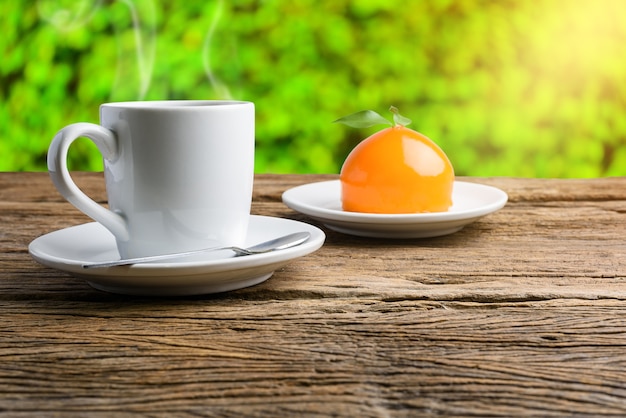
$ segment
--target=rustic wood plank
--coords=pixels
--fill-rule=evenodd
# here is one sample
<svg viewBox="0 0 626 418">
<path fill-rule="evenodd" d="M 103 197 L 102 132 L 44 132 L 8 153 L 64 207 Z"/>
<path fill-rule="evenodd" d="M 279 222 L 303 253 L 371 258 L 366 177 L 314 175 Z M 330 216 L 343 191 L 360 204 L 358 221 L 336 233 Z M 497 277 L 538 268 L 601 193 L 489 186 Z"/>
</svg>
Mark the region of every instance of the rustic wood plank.
<svg viewBox="0 0 626 418">
<path fill-rule="evenodd" d="M 397 241 L 360 238 L 327 231 L 326 245 L 315 253 L 289 264 L 260 286 L 219 295 L 166 299 L 119 296 L 93 290 L 84 281 L 36 264 L 25 249 L 33 237 L 88 220 L 59 197 L 45 173 L 0 173 L 0 381 L 0 415 L 9 416 L 131 416 L 361 416 L 366 417 L 432 415 L 465 416 L 626 416 L 626 233 L 626 178 L 578 180 L 488 178 L 466 179 L 500 187 L 511 196 L 508 206 L 453 235 L 434 239 Z M 290 176 L 258 175 L 255 181 L 253 213 L 313 222 L 308 218 L 292 211 L 280 203 L 281 192 L 294 185 L 337 178 L 333 175 Z M 100 173 L 74 173 L 74 177 L 97 201 L 107 201 Z"/>
<path fill-rule="evenodd" d="M 4 401 L 10 401 L 14 411 L 29 411 L 35 393 L 38 407 L 46 410 L 163 412 L 202 408 L 227 414 L 255 412 L 264 415 L 296 413 L 299 409 L 329 416 L 340 411 L 375 417 L 384 412 L 401 415 L 416 411 L 456 415 L 520 415 L 530 411 L 545 416 L 574 412 L 598 416 L 625 413 L 623 376 L 624 354 L 624 307 L 612 301 L 579 304 L 574 316 L 571 307 L 553 303 L 500 304 L 489 308 L 471 303 L 385 302 L 363 299 L 338 306 L 336 301 L 322 299 L 261 302 L 252 306 L 233 296 L 221 300 L 172 301 L 155 304 L 97 304 L 79 313 L 73 306 L 50 307 L 44 302 L 30 304 L 30 312 L 10 312 L 15 321 L 13 337 L 0 343 L 3 365 L 0 374 L 0 388 L 12 387 L 14 393 L 4 390 Z M 33 316 L 47 318 L 45 327 L 22 329 Z M 263 314 L 282 311 L 278 318 Z M 542 314 L 529 316 L 529 310 Z M 17 353 L 13 344 L 23 347 Z"/>
</svg>

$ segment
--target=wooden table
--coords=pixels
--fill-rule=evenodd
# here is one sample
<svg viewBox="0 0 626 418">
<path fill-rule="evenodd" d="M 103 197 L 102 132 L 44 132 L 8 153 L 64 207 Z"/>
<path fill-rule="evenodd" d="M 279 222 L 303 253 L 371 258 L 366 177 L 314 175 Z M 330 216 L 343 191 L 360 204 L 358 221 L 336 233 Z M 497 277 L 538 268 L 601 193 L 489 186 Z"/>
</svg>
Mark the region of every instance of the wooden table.
<svg viewBox="0 0 626 418">
<path fill-rule="evenodd" d="M 326 244 L 315 253 L 293 261 L 261 285 L 224 294 L 196 297 L 162 299 L 122 296 L 93 290 L 82 280 L 34 263 L 27 251 L 28 242 L 43 234 L 88 220 L 61 198 L 45 173 L 0 173 L 0 269 L 0 416 L 121 416 L 134 413 L 150 416 L 317 416 L 375 417 L 430 415 L 479 416 L 626 416 L 626 178 L 563 180 L 496 178 L 465 178 L 498 187 L 510 194 L 507 206 L 453 235 L 431 239 L 398 241 L 352 237 L 327 230 Z M 281 204 L 281 192 L 296 185 L 335 178 L 331 176 L 297 175 L 258 175 L 255 184 L 253 213 L 314 222 Z M 75 178 L 95 199 L 105 202 L 103 179 L 100 173 L 76 173 Z"/>
</svg>

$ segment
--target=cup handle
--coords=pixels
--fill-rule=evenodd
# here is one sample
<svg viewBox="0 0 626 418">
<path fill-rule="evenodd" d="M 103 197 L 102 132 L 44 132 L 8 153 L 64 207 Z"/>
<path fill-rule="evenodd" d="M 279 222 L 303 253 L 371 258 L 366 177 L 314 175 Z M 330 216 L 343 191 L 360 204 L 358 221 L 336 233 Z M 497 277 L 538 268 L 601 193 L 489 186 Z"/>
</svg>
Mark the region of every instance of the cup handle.
<svg viewBox="0 0 626 418">
<path fill-rule="evenodd" d="M 47 161 L 49 173 L 53 183 L 66 200 L 82 212 L 104 226 L 120 241 L 127 241 L 129 237 L 128 227 L 124 217 L 98 204 L 81 191 L 71 178 L 67 165 L 67 156 L 71 144 L 79 137 L 86 137 L 93 141 L 104 158 L 108 160 L 115 160 L 118 156 L 118 148 L 116 135 L 111 131 L 99 125 L 88 123 L 76 123 L 67 126 L 59 131 L 53 139 L 48 151 Z"/>
</svg>

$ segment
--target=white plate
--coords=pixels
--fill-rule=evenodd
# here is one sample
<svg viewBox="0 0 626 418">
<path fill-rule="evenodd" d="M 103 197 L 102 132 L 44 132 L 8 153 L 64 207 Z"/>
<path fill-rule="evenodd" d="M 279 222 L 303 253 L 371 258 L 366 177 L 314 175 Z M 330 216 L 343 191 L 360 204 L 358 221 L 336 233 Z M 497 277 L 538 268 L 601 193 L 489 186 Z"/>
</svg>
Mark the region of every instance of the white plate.
<svg viewBox="0 0 626 418">
<path fill-rule="evenodd" d="M 292 209 L 316 219 L 331 229 L 343 233 L 360 236 L 382 238 L 423 238 L 447 235 L 458 231 L 468 224 L 484 216 L 500 209 L 506 204 L 508 197 L 505 192 L 494 187 L 474 183 L 454 181 L 452 200 L 453 204 L 447 212 L 406 214 L 375 214 L 343 211 L 341 204 L 341 185 L 339 180 L 334 180 L 303 185 L 288 190 L 282 194 L 283 202 Z"/>
<path fill-rule="evenodd" d="M 106 268 L 83 269 L 82 265 L 91 262 L 114 260 L 119 258 L 114 236 L 99 223 L 89 223 L 56 231 L 37 238 L 29 246 L 29 252 L 35 260 L 42 264 L 84 279 L 94 288 L 116 293 L 139 295 L 166 296 L 194 295 L 229 291 L 258 284 L 268 279 L 276 269 L 296 258 L 304 256 L 319 249 L 324 243 L 325 235 L 320 229 L 308 224 L 288 219 L 260 216 L 251 216 L 246 246 L 261 242 L 286 234 L 302 231 L 308 231 L 312 236 L 301 245 L 284 250 L 262 254 L 237 257 L 230 251 L 220 251 L 184 259 L 186 261 L 150 263 Z"/>
</svg>

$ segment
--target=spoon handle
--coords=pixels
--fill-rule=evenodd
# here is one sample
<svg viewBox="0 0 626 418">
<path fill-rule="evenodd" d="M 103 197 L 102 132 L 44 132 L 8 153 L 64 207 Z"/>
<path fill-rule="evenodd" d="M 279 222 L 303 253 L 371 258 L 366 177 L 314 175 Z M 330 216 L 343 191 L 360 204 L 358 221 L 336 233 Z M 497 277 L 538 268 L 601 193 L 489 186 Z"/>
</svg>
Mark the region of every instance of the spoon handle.
<svg viewBox="0 0 626 418">
<path fill-rule="evenodd" d="M 219 246 L 177 253 L 141 257 L 102 262 L 86 263 L 81 266 L 85 269 L 94 268 L 102 268 L 152 262 L 175 258 L 184 257 L 197 254 L 220 250 L 230 250 L 234 251 L 239 255 L 248 255 L 259 254 L 272 251 L 281 250 L 299 245 L 309 239 L 311 233 L 305 232 L 298 232 L 279 237 L 253 246 L 248 248 L 241 248 L 233 246 Z"/>
<path fill-rule="evenodd" d="M 217 247 L 212 247 L 189 251 L 184 252 L 167 254 L 124 259 L 102 262 L 87 263 L 82 265 L 83 269 L 97 268 L 101 268 L 119 266 L 141 263 L 146 263 L 194 255 L 207 252 L 230 249 L 232 247 L 215 246 Z"/>
</svg>

